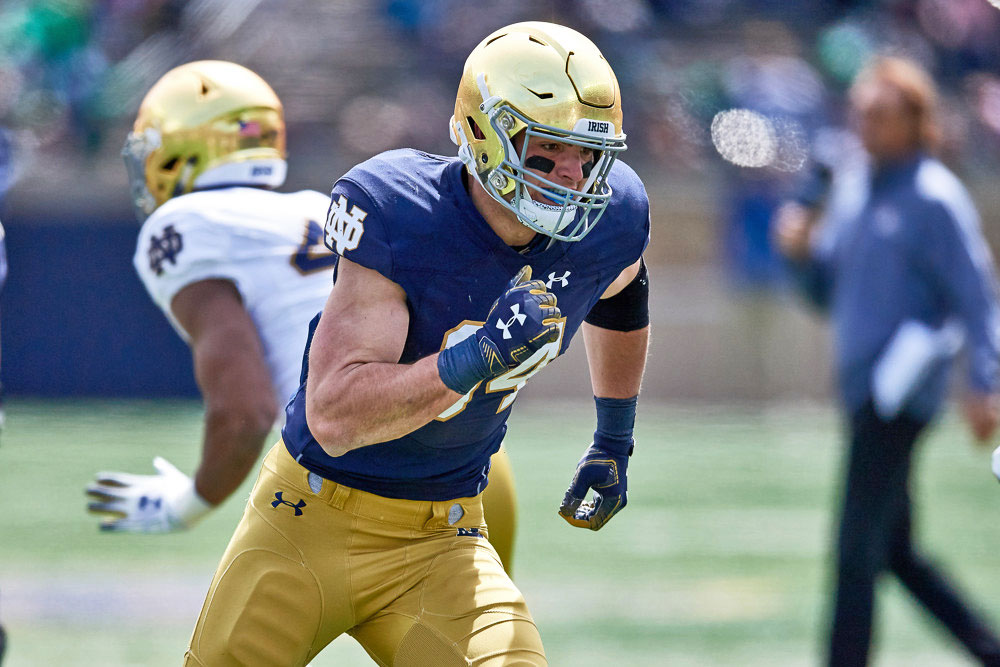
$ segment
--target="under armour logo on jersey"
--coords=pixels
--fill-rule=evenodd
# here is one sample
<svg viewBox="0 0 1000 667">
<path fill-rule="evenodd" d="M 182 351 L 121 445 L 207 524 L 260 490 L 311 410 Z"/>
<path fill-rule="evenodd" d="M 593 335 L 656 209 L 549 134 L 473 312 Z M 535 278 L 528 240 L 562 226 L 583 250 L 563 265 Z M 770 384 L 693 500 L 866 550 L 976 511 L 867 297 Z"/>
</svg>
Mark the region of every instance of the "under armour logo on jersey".
<svg viewBox="0 0 1000 667">
<path fill-rule="evenodd" d="M 571 275 L 571 271 L 566 270 L 562 276 L 556 278 L 555 272 L 550 272 L 546 284 L 547 289 L 551 290 L 555 282 L 559 282 L 561 287 L 566 287 L 568 284 L 568 277 Z"/>
<path fill-rule="evenodd" d="M 520 304 L 515 304 L 511 306 L 512 316 L 508 321 L 498 320 L 495 326 L 503 332 L 502 339 L 511 339 L 512 335 L 509 331 L 510 327 L 514 325 L 515 321 L 518 325 L 522 325 L 526 319 L 526 315 L 520 312 Z"/>
<path fill-rule="evenodd" d="M 331 203 L 325 227 L 325 244 L 332 250 L 340 254 L 348 250 L 356 250 L 364 231 L 363 222 L 368 213 L 354 205 L 348 213 L 348 199 L 341 194 L 337 201 Z"/>
<path fill-rule="evenodd" d="M 276 508 L 280 505 L 288 505 L 294 509 L 294 516 L 300 516 L 304 513 L 301 508 L 305 507 L 306 503 L 304 499 L 300 499 L 296 504 L 283 499 L 283 492 L 278 490 L 275 494 L 275 500 L 271 502 L 272 507 Z"/>
<path fill-rule="evenodd" d="M 161 237 L 151 236 L 148 254 L 151 270 L 157 275 L 162 275 L 164 271 L 163 266 L 164 260 L 176 265 L 176 257 L 183 249 L 182 235 L 176 231 L 172 225 L 168 225 L 163 228 L 163 233 Z"/>
</svg>

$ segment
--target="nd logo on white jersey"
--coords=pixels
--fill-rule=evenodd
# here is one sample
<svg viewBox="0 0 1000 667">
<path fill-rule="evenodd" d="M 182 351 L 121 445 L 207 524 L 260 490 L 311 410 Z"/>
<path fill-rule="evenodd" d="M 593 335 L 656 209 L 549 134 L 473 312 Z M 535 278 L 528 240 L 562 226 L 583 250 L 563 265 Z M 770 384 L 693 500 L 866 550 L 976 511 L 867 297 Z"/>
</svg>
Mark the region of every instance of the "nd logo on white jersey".
<svg viewBox="0 0 1000 667">
<path fill-rule="evenodd" d="M 348 199 L 341 194 L 336 202 L 332 201 L 325 226 L 325 242 L 327 246 L 341 255 L 344 251 L 356 249 L 364 232 L 363 221 L 367 217 L 367 212 L 354 205 L 348 214 Z"/>
<path fill-rule="evenodd" d="M 552 289 L 554 283 L 559 282 L 561 287 L 566 287 L 568 284 L 568 278 L 571 274 L 571 271 L 567 270 L 563 274 L 562 276 L 557 277 L 554 272 L 550 272 L 546 284 L 547 289 Z"/>
<path fill-rule="evenodd" d="M 497 321 L 496 328 L 502 331 L 502 339 L 511 339 L 512 335 L 509 331 L 510 327 L 516 322 L 517 324 L 522 325 L 526 319 L 526 315 L 520 312 L 520 304 L 515 304 L 511 306 L 512 313 L 512 317 L 505 322 L 502 319 Z"/>
</svg>

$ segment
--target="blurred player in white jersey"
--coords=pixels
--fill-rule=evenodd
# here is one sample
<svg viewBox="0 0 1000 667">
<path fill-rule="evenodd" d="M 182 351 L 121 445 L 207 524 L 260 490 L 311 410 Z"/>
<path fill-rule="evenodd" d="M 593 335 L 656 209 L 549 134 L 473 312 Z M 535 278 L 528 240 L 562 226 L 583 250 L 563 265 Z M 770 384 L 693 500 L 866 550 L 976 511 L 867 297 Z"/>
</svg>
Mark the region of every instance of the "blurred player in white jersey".
<svg viewBox="0 0 1000 667">
<path fill-rule="evenodd" d="M 195 375 L 206 405 L 201 463 L 192 479 L 161 457 L 154 458 L 155 476 L 103 471 L 87 489 L 90 510 L 105 517 L 99 527 L 106 531 L 165 532 L 188 528 L 234 492 L 253 467 L 281 410 L 297 389 L 309 321 L 323 307 L 332 285 L 336 256 L 324 246 L 322 227 L 330 198 L 312 190 L 281 194 L 271 189 L 283 184 L 286 174 L 285 127 L 281 102 L 265 80 L 242 66 L 222 61 L 199 61 L 170 70 L 148 91 L 123 151 L 137 215 L 142 223 L 133 264 L 151 297 L 192 350 Z M 494 458 L 490 488 L 496 487 L 491 536 L 509 569 L 513 537 L 514 498 L 506 454 Z"/>
</svg>

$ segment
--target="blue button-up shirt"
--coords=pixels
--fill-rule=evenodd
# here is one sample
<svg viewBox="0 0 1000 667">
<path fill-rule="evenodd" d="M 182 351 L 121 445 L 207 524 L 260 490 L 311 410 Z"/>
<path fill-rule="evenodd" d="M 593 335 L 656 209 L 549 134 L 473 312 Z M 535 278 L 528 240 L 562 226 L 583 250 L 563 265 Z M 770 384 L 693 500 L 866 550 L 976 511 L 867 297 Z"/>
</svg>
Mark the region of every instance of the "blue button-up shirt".
<svg viewBox="0 0 1000 667">
<path fill-rule="evenodd" d="M 964 325 L 969 362 L 968 384 L 978 392 L 994 392 L 1000 387 L 1000 314 L 992 256 L 981 233 L 978 215 L 970 196 L 955 175 L 936 160 L 921 154 L 907 161 L 874 169 L 867 165 L 850 170 L 835 181 L 821 228 L 815 236 L 810 261 L 794 266 L 800 285 L 813 302 L 830 313 L 834 329 L 836 367 L 841 398 L 849 413 L 858 409 L 870 398 L 873 369 L 900 324 L 911 319 L 938 328 L 952 316 Z M 929 420 L 940 407 L 947 386 L 947 364 L 938 364 L 920 383 L 902 410 L 915 417 Z"/>
</svg>

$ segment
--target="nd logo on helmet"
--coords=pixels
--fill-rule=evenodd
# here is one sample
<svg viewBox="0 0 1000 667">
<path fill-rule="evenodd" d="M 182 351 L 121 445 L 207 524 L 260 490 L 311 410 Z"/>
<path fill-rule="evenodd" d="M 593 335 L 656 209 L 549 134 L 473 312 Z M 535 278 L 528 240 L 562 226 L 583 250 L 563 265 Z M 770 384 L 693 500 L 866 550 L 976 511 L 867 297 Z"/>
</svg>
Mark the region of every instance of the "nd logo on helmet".
<svg viewBox="0 0 1000 667">
<path fill-rule="evenodd" d="M 347 250 L 352 250 L 356 249 L 364 232 L 363 221 L 367 217 L 367 212 L 353 205 L 348 213 L 348 200 L 341 194 L 336 202 L 332 201 L 325 227 L 325 242 L 328 247 L 340 254 Z"/>
</svg>

